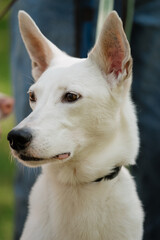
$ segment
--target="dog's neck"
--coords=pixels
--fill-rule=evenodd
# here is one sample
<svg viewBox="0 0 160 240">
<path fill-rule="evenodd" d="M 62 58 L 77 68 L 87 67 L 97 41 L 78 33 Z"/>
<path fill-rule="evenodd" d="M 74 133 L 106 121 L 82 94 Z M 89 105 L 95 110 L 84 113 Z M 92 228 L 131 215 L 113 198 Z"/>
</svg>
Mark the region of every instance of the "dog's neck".
<svg viewBox="0 0 160 240">
<path fill-rule="evenodd" d="M 74 185 L 72 186 L 79 185 L 95 183 L 98 183 L 102 181 L 107 181 L 109 182 L 115 179 L 119 174 L 121 170 L 122 166 L 123 165 L 118 166 L 114 166 L 109 169 L 103 174 L 92 175 L 89 171 L 88 174 L 88 175 L 80 169 L 76 163 L 74 167 L 74 164 L 70 165 L 70 166 L 66 164 L 66 165 L 62 163 L 59 166 L 55 164 L 51 165 L 44 166 L 43 168 L 43 172 L 44 174 L 52 176 L 54 179 L 54 181 L 58 181 L 60 183 L 67 185 Z"/>
</svg>

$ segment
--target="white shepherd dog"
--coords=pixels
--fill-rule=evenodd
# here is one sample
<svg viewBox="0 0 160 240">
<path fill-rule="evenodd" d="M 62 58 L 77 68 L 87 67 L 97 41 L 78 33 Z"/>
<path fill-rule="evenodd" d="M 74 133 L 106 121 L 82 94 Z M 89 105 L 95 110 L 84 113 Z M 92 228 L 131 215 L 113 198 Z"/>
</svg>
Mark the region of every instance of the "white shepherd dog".
<svg viewBox="0 0 160 240">
<path fill-rule="evenodd" d="M 134 182 L 125 166 L 135 163 L 139 146 L 139 142 L 135 109 L 130 97 L 130 88 L 132 80 L 132 61 L 129 44 L 124 33 L 121 21 L 116 12 L 111 12 L 105 22 L 98 40 L 86 59 L 79 59 L 71 57 L 60 50 L 43 35 L 27 13 L 20 11 L 19 16 L 20 32 L 32 62 L 32 72 L 35 82 L 29 89 L 30 106 L 34 111 L 7 135 L 14 156 L 18 158 L 21 163 L 30 167 L 42 166 L 42 173 L 38 178 L 30 194 L 29 214 L 20 240 L 141 240 L 143 232 L 143 211 L 137 195 Z"/>
</svg>

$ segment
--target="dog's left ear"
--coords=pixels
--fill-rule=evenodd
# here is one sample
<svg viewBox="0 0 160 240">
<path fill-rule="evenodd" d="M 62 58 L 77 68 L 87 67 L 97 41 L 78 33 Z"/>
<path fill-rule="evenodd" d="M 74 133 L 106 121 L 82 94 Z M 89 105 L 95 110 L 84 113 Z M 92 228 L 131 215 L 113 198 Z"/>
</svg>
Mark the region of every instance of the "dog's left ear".
<svg viewBox="0 0 160 240">
<path fill-rule="evenodd" d="M 113 73 L 114 77 L 110 78 L 108 82 L 112 86 L 118 83 L 127 78 L 131 75 L 132 69 L 132 59 L 131 57 L 129 44 L 123 29 L 122 22 L 115 11 L 112 11 L 108 16 L 104 24 L 100 35 L 94 47 L 89 54 L 89 58 L 94 61 L 98 65 L 102 72 L 108 75 L 112 73 Z"/>
</svg>

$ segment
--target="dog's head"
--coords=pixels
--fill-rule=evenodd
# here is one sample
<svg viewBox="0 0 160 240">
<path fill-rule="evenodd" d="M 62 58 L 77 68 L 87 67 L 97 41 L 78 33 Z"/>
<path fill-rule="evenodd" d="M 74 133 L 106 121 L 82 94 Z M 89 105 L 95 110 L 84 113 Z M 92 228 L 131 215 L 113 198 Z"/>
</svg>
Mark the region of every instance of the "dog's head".
<svg viewBox="0 0 160 240">
<path fill-rule="evenodd" d="M 20 10 L 19 17 L 20 29 L 22 37 L 32 62 L 32 72 L 35 82 L 28 91 L 31 108 L 33 109 L 32 113 L 10 132 L 8 136 L 13 153 L 23 164 L 30 166 L 38 166 L 47 163 L 56 163 L 65 166 L 74 166 L 74 173 L 76 168 L 83 169 L 84 175 L 96 171 L 105 171 L 112 166 L 133 163 L 138 149 L 138 139 L 136 119 L 133 106 L 130 97 L 130 91 L 132 67 L 132 59 L 130 53 L 130 48 L 124 32 L 121 21 L 116 12 L 111 12 L 105 22 L 98 40 L 86 59 L 79 59 L 68 56 L 60 50 L 53 44 L 49 40 L 45 38 L 31 18 L 24 12 Z"/>
</svg>

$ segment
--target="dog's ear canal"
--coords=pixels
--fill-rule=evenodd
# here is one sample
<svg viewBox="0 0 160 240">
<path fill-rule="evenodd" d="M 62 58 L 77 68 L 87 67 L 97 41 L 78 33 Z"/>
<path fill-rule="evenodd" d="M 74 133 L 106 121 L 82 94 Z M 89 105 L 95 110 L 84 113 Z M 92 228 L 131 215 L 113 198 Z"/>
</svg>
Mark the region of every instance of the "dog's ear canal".
<svg viewBox="0 0 160 240">
<path fill-rule="evenodd" d="M 112 11 L 108 16 L 104 24 L 100 35 L 98 38 L 96 43 L 94 47 L 89 54 L 89 58 L 95 62 L 96 62 L 100 69 L 107 75 L 111 73 L 113 73 L 115 77 L 115 80 L 119 81 L 118 77 L 121 72 L 123 75 L 123 79 L 127 78 L 131 75 L 132 67 L 132 59 L 130 53 L 130 49 L 128 41 L 124 32 L 121 19 L 120 19 L 115 11 Z"/>
<path fill-rule="evenodd" d="M 19 11 L 18 18 L 19 16 L 19 22 L 20 32 L 25 45 L 32 62 L 32 75 L 35 80 L 37 80 L 41 75 L 48 67 L 53 57 L 53 53 L 50 44 L 51 44 L 44 36 L 36 25 L 35 23 L 27 13 L 23 11 Z"/>
</svg>

